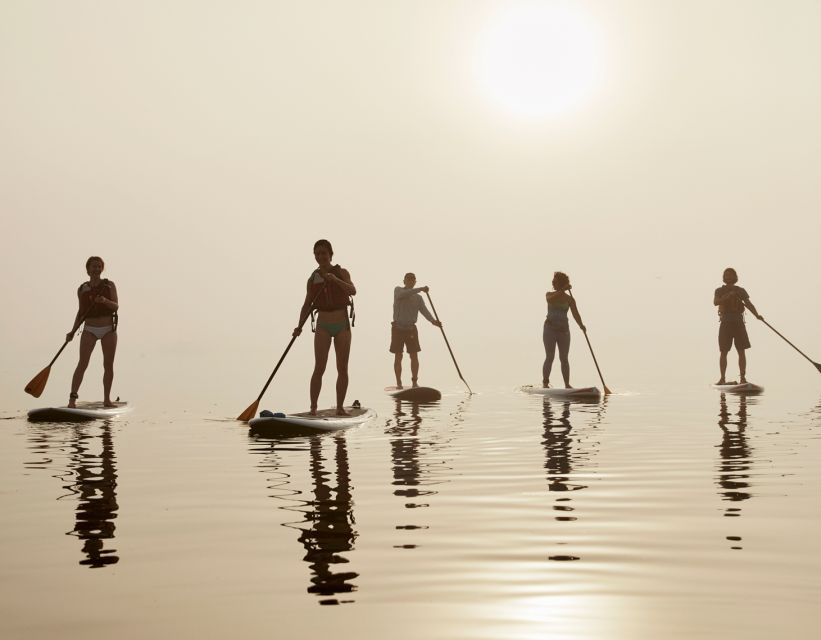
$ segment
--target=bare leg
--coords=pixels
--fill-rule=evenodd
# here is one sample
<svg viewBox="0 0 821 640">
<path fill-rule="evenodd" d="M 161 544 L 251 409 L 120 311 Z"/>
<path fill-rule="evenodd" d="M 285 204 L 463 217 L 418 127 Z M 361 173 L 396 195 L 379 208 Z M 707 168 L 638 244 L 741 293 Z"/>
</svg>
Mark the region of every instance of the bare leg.
<svg viewBox="0 0 821 640">
<path fill-rule="evenodd" d="M 723 351 L 723 349 L 720 353 L 720 358 L 719 362 L 720 370 L 720 380 L 715 384 L 725 384 L 726 379 L 727 357 L 728 351 Z"/>
<path fill-rule="evenodd" d="M 569 332 L 562 332 L 558 335 L 557 340 L 559 351 L 561 370 L 565 386 L 568 389 L 572 388 L 570 384 L 570 369 L 569 360 L 570 334 Z"/>
<path fill-rule="evenodd" d="M 311 378 L 310 387 L 310 411 L 311 415 L 316 415 L 318 399 L 321 389 L 322 383 L 322 379 L 327 363 L 328 355 L 332 339 L 330 335 L 325 331 L 321 329 L 317 329 L 314 336 L 315 367 Z"/>
<path fill-rule="evenodd" d="M 104 336 L 101 340 L 101 347 L 103 352 L 104 368 L 103 385 L 104 383 L 104 406 L 114 406 L 110 398 L 112 385 L 114 374 L 113 364 L 118 340 L 116 331 L 111 331 Z"/>
<path fill-rule="evenodd" d="M 545 388 L 549 386 L 549 379 L 555 354 L 556 346 L 556 335 L 545 322 L 543 332 L 543 339 L 546 357 L 543 366 L 543 385 Z"/>
<path fill-rule="evenodd" d="M 418 387 L 418 378 L 419 366 L 418 353 L 414 352 L 415 353 L 409 353 L 411 363 L 412 383 L 412 387 Z"/>
<path fill-rule="evenodd" d="M 72 379 L 71 392 L 68 407 L 76 407 L 76 396 L 81 384 L 97 339 L 94 335 L 87 331 L 83 331 L 80 338 L 79 360 Z"/>
<path fill-rule="evenodd" d="M 738 357 L 740 381 L 742 383 L 746 383 L 746 351 L 743 349 L 737 349 Z"/>
<path fill-rule="evenodd" d="M 344 409 L 344 402 L 347 391 L 349 381 L 348 372 L 348 366 L 352 335 L 350 327 L 337 335 L 334 339 L 334 345 L 336 357 L 336 362 L 338 375 L 336 387 L 337 409 L 337 415 L 348 415 Z"/>
<path fill-rule="evenodd" d="M 396 379 L 396 386 L 401 389 L 402 387 L 401 377 L 402 373 L 402 364 L 403 354 L 401 351 L 395 354 L 394 366 L 394 370 Z"/>
</svg>

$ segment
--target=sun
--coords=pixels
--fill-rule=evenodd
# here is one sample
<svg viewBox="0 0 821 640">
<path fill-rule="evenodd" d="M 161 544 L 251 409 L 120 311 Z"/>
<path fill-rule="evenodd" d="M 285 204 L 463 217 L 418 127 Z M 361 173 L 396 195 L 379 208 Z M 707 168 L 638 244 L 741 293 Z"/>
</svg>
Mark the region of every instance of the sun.
<svg viewBox="0 0 821 640">
<path fill-rule="evenodd" d="M 481 91 L 486 98 L 510 115 L 527 118 L 541 118 L 561 115 L 578 108 L 588 101 L 599 85 L 602 72 L 601 39 L 592 20 L 575 4 L 558 0 L 511 3 L 490 16 L 477 41 L 474 74 Z"/>
</svg>

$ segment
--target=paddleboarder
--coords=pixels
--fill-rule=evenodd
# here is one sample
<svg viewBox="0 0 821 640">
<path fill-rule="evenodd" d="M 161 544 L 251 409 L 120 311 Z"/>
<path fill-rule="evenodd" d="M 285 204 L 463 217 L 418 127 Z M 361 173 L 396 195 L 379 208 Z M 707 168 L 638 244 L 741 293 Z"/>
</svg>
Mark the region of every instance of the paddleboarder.
<svg viewBox="0 0 821 640">
<path fill-rule="evenodd" d="M 714 295 L 714 306 L 717 306 L 720 322 L 718 338 L 720 354 L 720 379 L 716 384 L 726 384 L 727 355 L 734 343 L 738 356 L 740 383 L 746 383 L 746 350 L 751 347 L 744 320 L 744 312 L 746 307 L 759 321 L 764 319 L 757 311 L 745 289 L 737 286 L 738 276 L 734 268 L 726 268 L 723 273 L 723 279 L 724 285 L 716 289 Z"/>
<path fill-rule="evenodd" d="M 423 299 L 419 293 L 429 291 L 429 287 L 425 286 L 416 288 L 416 275 L 410 272 L 405 274 L 402 285 L 394 288 L 393 319 L 391 326 L 391 339 L 389 351 L 394 354 L 394 368 L 397 388 L 402 389 L 402 370 L 403 348 L 408 352 L 411 364 L 411 379 L 413 387 L 418 387 L 418 379 L 419 367 L 418 354 L 421 349 L 416 324 L 419 312 L 436 327 L 443 326 L 428 310 Z"/>
<path fill-rule="evenodd" d="M 569 357 L 570 337 L 568 315 L 569 310 L 572 314 L 574 319 L 584 333 L 586 329 L 578 311 L 575 299 L 569 293 L 571 286 L 568 276 L 562 272 L 554 272 L 552 283 L 553 290 L 546 293 L 547 313 L 543 328 L 543 341 L 546 355 L 543 367 L 543 388 L 550 388 L 549 380 L 556 349 L 558 345 L 562 376 L 566 388 L 571 390 Z"/>
<path fill-rule="evenodd" d="M 350 319 L 354 319 L 352 296 L 356 294 L 356 289 L 347 270 L 338 265 L 332 265 L 333 249 L 331 243 L 325 239 L 320 239 L 314 244 L 313 253 L 319 268 L 314 270 L 308 279 L 306 297 L 300 312 L 299 322 L 292 334 L 295 337 L 301 334 L 301 328 L 308 316 L 317 311 L 314 339 L 315 365 L 310 384 L 310 415 L 316 415 L 318 400 L 331 344 L 334 345 L 338 373 L 336 387 L 337 415 L 342 416 L 348 415 L 343 406 L 349 381 L 348 372 L 348 365 L 352 336 L 347 307 L 351 307 Z"/>
<path fill-rule="evenodd" d="M 113 407 L 118 406 L 111 401 L 110 395 L 113 379 L 113 365 L 117 344 L 118 296 L 116 287 L 112 281 L 101 277 L 105 265 L 102 257 L 92 256 L 86 261 L 86 269 L 89 279 L 77 289 L 78 309 L 71 330 L 65 336 L 66 342 L 70 342 L 82 323 L 83 329 L 80 339 L 79 360 L 72 379 L 68 408 L 75 408 L 79 389 L 95 345 L 99 341 L 102 347 L 104 371 L 103 381 L 104 391 L 104 406 Z"/>
</svg>

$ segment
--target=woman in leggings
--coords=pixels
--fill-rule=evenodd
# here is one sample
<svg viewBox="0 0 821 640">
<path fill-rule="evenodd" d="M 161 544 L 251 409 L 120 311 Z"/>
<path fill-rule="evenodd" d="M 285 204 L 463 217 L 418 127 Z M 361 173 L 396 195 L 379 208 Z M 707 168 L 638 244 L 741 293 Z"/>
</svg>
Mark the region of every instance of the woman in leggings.
<svg viewBox="0 0 821 640">
<path fill-rule="evenodd" d="M 546 293 L 547 309 L 547 315 L 544 323 L 543 338 L 546 356 L 543 366 L 543 387 L 550 387 L 549 380 L 556 349 L 558 345 L 563 380 L 566 388 L 572 388 L 570 382 L 570 369 L 568 357 L 570 342 L 568 311 L 571 311 L 575 320 L 582 331 L 586 331 L 577 308 L 575 300 L 567 293 L 572 289 L 568 276 L 561 272 L 555 272 L 552 282 L 553 290 Z"/>
</svg>

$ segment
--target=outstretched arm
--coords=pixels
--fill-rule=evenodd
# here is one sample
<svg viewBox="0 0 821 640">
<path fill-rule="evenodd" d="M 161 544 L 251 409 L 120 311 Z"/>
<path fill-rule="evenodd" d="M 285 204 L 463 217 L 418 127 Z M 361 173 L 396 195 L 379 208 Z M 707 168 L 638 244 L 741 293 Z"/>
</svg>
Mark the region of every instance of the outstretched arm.
<svg viewBox="0 0 821 640">
<path fill-rule="evenodd" d="M 762 320 L 763 318 L 757 311 L 755 307 L 748 297 L 742 301 L 745 307 L 750 310 L 751 313 L 758 319 Z"/>
<path fill-rule="evenodd" d="M 430 312 L 427 308 L 423 299 L 420 296 L 419 301 L 419 312 L 430 322 L 435 326 L 440 327 L 442 326 L 440 322 L 436 320 L 434 316 Z"/>
<path fill-rule="evenodd" d="M 576 302 L 574 298 L 571 298 L 570 307 L 571 312 L 576 322 L 583 332 L 586 332 L 586 328 L 582 321 L 580 314 L 578 310 Z"/>
<path fill-rule="evenodd" d="M 313 302 L 311 295 L 311 280 L 308 280 L 307 289 L 305 299 L 300 311 L 298 323 L 292 334 L 293 336 L 297 336 L 301 334 L 301 329 L 308 316 L 310 315 Z"/>
</svg>

